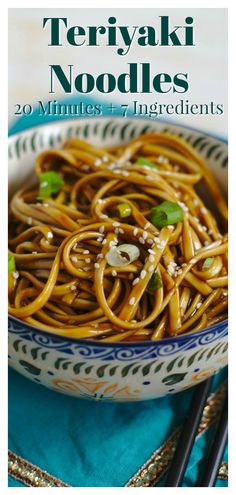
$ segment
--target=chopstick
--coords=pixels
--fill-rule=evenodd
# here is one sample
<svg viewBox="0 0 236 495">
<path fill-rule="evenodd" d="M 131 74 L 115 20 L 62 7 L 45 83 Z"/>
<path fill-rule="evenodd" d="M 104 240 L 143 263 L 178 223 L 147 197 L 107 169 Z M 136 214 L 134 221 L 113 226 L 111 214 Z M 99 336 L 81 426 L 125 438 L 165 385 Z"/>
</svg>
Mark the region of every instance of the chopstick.
<svg viewBox="0 0 236 495">
<path fill-rule="evenodd" d="M 196 386 L 187 417 L 185 421 L 181 432 L 176 450 L 170 467 L 165 486 L 168 487 L 179 487 L 183 479 L 185 471 L 194 442 L 206 400 L 208 395 L 212 380 L 211 378 L 210 378 Z"/>
<path fill-rule="evenodd" d="M 226 443 L 227 439 L 228 429 L 228 396 L 227 394 L 224 404 L 217 429 L 215 433 L 214 439 L 212 443 L 206 465 L 205 470 L 198 486 L 205 487 L 213 487 L 215 483 L 217 476 L 220 464 L 223 456 Z"/>
</svg>

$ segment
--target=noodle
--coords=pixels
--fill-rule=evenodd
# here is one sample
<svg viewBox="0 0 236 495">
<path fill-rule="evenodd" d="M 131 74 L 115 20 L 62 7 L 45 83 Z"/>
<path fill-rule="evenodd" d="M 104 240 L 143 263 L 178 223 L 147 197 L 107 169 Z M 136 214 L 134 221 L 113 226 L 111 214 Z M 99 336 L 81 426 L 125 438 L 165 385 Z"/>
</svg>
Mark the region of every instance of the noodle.
<svg viewBox="0 0 236 495">
<path fill-rule="evenodd" d="M 36 158 L 35 173 L 41 184 L 45 172 L 55 172 L 61 182 L 60 189 L 40 198 L 38 181 L 24 187 L 13 196 L 10 205 L 9 236 L 9 252 L 15 263 L 15 269 L 9 272 L 9 314 L 50 333 L 77 338 L 90 338 L 109 342 L 155 340 L 204 329 L 226 318 L 228 294 L 227 259 L 227 206 L 215 179 L 205 162 L 182 138 L 162 133 L 141 135 L 128 144 L 105 149 L 98 148 L 78 139 L 69 139 L 61 149 L 45 151 Z M 204 203 L 198 185 L 206 187 L 208 194 L 218 211 L 217 220 Z M 109 263 L 109 256 L 120 255 L 119 248 L 124 249 L 122 261 L 127 260 L 124 264 Z M 168 219 L 161 227 L 152 219 L 153 210 L 159 218 Z M 171 210 L 163 218 L 162 204 Z M 173 220 L 171 204 L 175 215 L 180 211 L 182 216 Z"/>
</svg>

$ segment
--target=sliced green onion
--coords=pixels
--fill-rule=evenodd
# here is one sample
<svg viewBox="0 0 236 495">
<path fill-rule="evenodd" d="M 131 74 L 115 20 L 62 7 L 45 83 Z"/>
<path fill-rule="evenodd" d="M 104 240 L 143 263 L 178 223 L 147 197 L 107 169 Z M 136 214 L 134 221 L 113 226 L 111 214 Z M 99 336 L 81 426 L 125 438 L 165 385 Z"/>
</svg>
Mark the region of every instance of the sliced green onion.
<svg viewBox="0 0 236 495">
<path fill-rule="evenodd" d="M 151 294 L 154 294 L 156 290 L 157 290 L 163 287 L 161 279 L 158 273 L 154 273 L 151 278 L 147 286 L 147 292 Z"/>
<path fill-rule="evenodd" d="M 107 261 L 110 266 L 126 266 L 133 262 L 134 261 L 139 258 L 140 252 L 139 248 L 137 246 L 130 244 L 123 244 L 121 245 L 116 247 L 112 247 L 107 253 L 105 257 Z"/>
<path fill-rule="evenodd" d="M 49 171 L 47 172 L 41 173 L 39 177 L 40 185 L 39 190 L 39 194 L 36 199 L 43 199 L 51 197 L 52 194 L 60 191 L 64 184 L 64 182 L 60 175 L 57 172 L 53 171 Z"/>
<path fill-rule="evenodd" d="M 210 268 L 214 261 L 214 258 L 209 258 L 211 257 L 207 258 L 206 258 L 202 266 L 202 269 L 203 271 L 208 269 L 209 268 Z"/>
<path fill-rule="evenodd" d="M 119 214 L 120 218 L 125 218 L 131 215 L 132 211 L 132 210 L 129 204 L 127 203 L 121 203 L 123 204 L 119 204 L 117 207 Z"/>
<path fill-rule="evenodd" d="M 9 253 L 8 256 L 8 273 L 10 273 L 16 271 L 16 267 L 15 260 L 14 256 Z"/>
<path fill-rule="evenodd" d="M 152 208 L 151 211 L 151 216 L 150 218 L 153 225 L 160 229 L 165 226 L 175 224 L 183 220 L 183 211 L 181 207 L 176 203 L 169 201 L 164 201 L 158 206 Z"/>
<path fill-rule="evenodd" d="M 146 166 L 150 168 L 158 169 L 158 166 L 154 164 L 148 160 L 144 157 L 139 157 L 135 163 L 135 164 L 140 165 Z"/>
</svg>

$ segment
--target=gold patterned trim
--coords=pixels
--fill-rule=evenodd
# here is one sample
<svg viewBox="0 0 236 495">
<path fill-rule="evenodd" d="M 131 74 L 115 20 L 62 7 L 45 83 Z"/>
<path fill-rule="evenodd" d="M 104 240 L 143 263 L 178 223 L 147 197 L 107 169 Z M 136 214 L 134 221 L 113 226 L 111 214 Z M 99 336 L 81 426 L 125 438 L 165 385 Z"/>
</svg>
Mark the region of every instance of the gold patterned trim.
<svg viewBox="0 0 236 495">
<path fill-rule="evenodd" d="M 130 487 L 150 487 L 156 485 L 166 472 L 173 457 L 181 429 L 179 426 L 161 447 L 155 451 L 152 455 L 146 462 L 135 474 L 128 482 L 125 486 Z M 37 466 L 33 464 L 9 450 L 8 453 L 8 473 L 13 477 L 27 486 L 38 487 L 71 487 L 69 485 L 42 470 Z M 215 393 L 210 395 L 205 406 L 198 431 L 198 437 L 208 429 L 217 418 L 220 411 L 227 387 L 226 383 L 223 383 L 216 391 Z M 228 463 L 223 462 L 219 470 L 218 478 L 224 480 L 228 480 Z"/>
<path fill-rule="evenodd" d="M 223 462 L 220 467 L 218 474 L 218 479 L 223 480 L 228 480 L 228 462 Z"/>
<path fill-rule="evenodd" d="M 8 453 L 8 471 L 9 475 L 19 481 L 28 486 L 35 487 L 68 487 L 71 486 L 54 477 L 28 461 L 9 450 Z"/>
<path fill-rule="evenodd" d="M 155 486 L 160 480 L 166 472 L 173 457 L 180 433 L 181 429 L 181 426 L 176 428 L 169 438 L 164 443 L 161 447 L 157 449 L 135 474 L 129 479 L 125 486 L 130 487 L 148 487 Z M 217 418 L 219 412 L 220 412 L 227 388 L 227 384 L 223 383 L 218 388 L 215 393 L 211 394 L 208 398 L 204 408 L 202 418 L 199 426 L 197 438 L 207 430 Z M 223 477 L 223 472 L 226 473 L 226 469 L 221 467 L 219 472 Z M 221 478 L 222 479 L 228 479 L 226 478 Z"/>
</svg>

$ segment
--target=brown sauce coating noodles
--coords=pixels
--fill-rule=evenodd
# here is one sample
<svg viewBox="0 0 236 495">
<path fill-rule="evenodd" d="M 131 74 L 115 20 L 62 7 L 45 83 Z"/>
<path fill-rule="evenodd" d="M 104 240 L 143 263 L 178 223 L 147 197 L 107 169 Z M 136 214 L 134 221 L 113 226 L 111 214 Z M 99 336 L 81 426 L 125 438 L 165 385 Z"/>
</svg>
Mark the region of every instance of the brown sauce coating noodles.
<svg viewBox="0 0 236 495">
<path fill-rule="evenodd" d="M 89 338 L 106 341 L 131 341 L 154 340 L 204 329 L 227 318 L 228 281 L 227 270 L 227 235 L 224 230 L 220 231 L 216 219 L 197 192 L 196 185 L 204 183 L 213 204 L 217 206 L 221 225 L 227 221 L 227 207 L 218 185 L 208 166 L 192 147 L 179 137 L 162 133 L 141 135 L 126 145 L 104 149 L 97 148 L 79 139 L 69 139 L 61 149 L 45 151 L 36 158 L 35 171 L 37 176 L 46 171 L 55 170 L 65 180 L 61 190 L 42 200 L 38 200 L 38 182 L 28 185 L 17 192 L 10 201 L 9 250 L 16 262 L 16 272 L 10 274 L 9 293 L 9 314 L 50 333 L 77 338 Z M 159 229 L 150 221 L 150 210 L 164 201 L 178 203 L 183 210 L 183 220 L 173 225 L 167 225 Z M 139 247 L 140 257 L 125 266 L 109 266 L 106 256 L 111 247 L 129 244 Z M 148 288 L 154 273 L 158 274 L 159 286 L 151 294 Z M 120 217 L 118 206 L 127 204 L 131 214 L 124 218 Z M 155 167 L 137 163 L 139 157 L 143 157 Z M 211 263 L 203 268 L 204 260 L 211 258 Z"/>
</svg>

